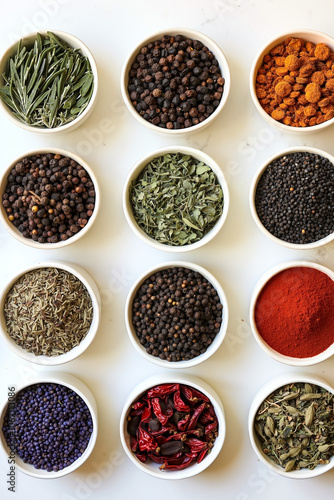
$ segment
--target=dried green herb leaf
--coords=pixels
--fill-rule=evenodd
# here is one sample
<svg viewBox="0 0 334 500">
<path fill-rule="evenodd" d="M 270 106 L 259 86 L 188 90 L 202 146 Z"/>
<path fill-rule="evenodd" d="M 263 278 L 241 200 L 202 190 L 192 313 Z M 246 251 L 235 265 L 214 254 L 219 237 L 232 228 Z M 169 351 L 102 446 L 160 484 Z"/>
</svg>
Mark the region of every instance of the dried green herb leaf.
<svg viewBox="0 0 334 500">
<path fill-rule="evenodd" d="M 142 171 L 138 178 L 131 183 L 129 195 L 134 216 L 140 228 L 149 236 L 161 243 L 171 245 L 186 245 L 200 240 L 216 223 L 223 211 L 223 192 L 216 176 L 210 168 L 189 155 L 184 155 L 180 153 L 170 153 L 153 159 Z"/>
</svg>

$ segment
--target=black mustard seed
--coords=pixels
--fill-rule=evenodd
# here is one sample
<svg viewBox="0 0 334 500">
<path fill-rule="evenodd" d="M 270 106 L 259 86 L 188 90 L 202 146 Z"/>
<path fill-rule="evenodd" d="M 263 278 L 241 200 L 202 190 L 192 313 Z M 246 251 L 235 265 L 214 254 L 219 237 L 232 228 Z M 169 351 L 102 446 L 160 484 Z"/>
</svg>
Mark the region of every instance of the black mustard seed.
<svg viewBox="0 0 334 500">
<path fill-rule="evenodd" d="M 334 165 L 326 158 L 316 154 L 306 152 L 290 153 L 273 161 L 265 170 L 260 179 L 256 190 L 255 203 L 258 216 L 265 228 L 273 235 L 281 240 L 296 244 L 305 244 L 315 242 L 326 237 L 334 231 Z"/>
</svg>

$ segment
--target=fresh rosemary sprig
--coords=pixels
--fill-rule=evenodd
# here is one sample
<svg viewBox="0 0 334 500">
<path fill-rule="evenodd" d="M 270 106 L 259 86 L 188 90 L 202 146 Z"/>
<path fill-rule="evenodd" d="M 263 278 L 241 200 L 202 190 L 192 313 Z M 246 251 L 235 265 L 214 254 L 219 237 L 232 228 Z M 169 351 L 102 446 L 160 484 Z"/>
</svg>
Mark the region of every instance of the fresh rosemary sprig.
<svg viewBox="0 0 334 500">
<path fill-rule="evenodd" d="M 22 46 L 22 39 L 18 44 L 15 55 L 8 60 L 6 72 L 2 75 L 5 85 L 0 88 L 0 98 L 11 110 L 17 119 L 34 127 L 45 128 L 56 128 L 72 121 L 82 113 L 89 103 L 94 89 L 94 79 L 88 58 L 83 55 L 79 49 L 75 49 L 67 45 L 51 32 L 47 32 L 46 37 L 37 33 L 36 39 L 32 47 Z"/>
</svg>

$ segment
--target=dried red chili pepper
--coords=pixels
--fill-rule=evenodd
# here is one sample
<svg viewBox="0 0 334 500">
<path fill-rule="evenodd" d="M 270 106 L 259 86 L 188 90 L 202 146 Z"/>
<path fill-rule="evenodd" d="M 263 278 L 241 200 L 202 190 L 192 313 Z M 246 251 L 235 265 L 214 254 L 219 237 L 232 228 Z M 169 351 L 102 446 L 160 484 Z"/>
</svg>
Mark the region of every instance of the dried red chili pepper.
<svg viewBox="0 0 334 500">
<path fill-rule="evenodd" d="M 138 431 L 139 433 L 139 440 L 138 438 L 139 447 L 140 451 L 151 451 L 156 449 L 158 445 L 158 444 L 154 438 L 146 431 L 140 426 L 139 427 Z"/>
<path fill-rule="evenodd" d="M 176 391 L 174 394 L 173 402 L 176 409 L 177 410 L 183 412 L 189 412 L 190 410 L 190 406 L 184 403 L 184 402 L 181 397 L 180 391 Z"/>
<path fill-rule="evenodd" d="M 187 387 L 189 386 L 183 386 L 182 384 L 181 389 L 185 396 L 187 400 L 192 401 L 190 402 L 196 401 L 199 399 L 208 402 L 210 402 L 209 398 L 200 392 L 193 388 Z"/>
<path fill-rule="evenodd" d="M 190 420 L 188 427 L 189 431 L 190 429 L 194 429 L 196 426 L 197 421 L 200 415 L 205 409 L 207 407 L 207 403 L 205 402 L 200 405 L 200 406 L 196 408 Z"/>
<path fill-rule="evenodd" d="M 173 393 L 175 391 L 179 390 L 179 384 L 164 384 L 155 387 L 151 389 L 147 392 L 147 396 L 148 398 L 152 398 L 161 396 Z"/>
<path fill-rule="evenodd" d="M 148 459 L 161 465 L 161 470 L 182 470 L 196 461 L 200 463 L 210 450 L 218 433 L 218 420 L 211 402 L 205 395 L 190 387 L 177 384 L 162 384 L 151 389 L 132 405 L 129 415 L 128 431 L 130 435 L 130 447 L 140 461 L 144 462 Z"/>
</svg>

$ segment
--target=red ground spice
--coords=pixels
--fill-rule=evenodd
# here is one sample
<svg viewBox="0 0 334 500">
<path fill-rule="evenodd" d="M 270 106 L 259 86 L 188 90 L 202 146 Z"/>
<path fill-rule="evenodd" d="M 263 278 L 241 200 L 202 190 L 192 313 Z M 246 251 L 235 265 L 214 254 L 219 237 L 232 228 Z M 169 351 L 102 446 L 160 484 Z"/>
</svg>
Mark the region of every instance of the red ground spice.
<svg viewBox="0 0 334 500">
<path fill-rule="evenodd" d="M 293 267 L 278 273 L 268 281 L 259 295 L 255 307 L 254 319 L 259 333 L 265 342 L 277 352 L 287 356 L 299 358 L 313 357 L 326 350 L 334 341 L 334 281 L 325 273 L 316 269 L 308 267 Z"/>
</svg>

